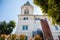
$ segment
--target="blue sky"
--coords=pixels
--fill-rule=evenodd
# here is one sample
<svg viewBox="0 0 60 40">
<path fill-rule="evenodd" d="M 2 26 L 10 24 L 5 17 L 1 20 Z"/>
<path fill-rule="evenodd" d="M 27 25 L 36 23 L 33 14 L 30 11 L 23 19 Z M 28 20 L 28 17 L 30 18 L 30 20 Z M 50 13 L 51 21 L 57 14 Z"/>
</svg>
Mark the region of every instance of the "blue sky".
<svg viewBox="0 0 60 40">
<path fill-rule="evenodd" d="M 40 7 L 38 7 L 33 4 L 33 0 L 0 0 L 0 22 L 5 20 L 5 21 L 9 22 L 11 20 L 15 20 L 17 24 L 18 20 L 18 16 L 21 12 L 21 6 L 28 1 L 30 2 L 30 4 L 34 6 L 34 14 L 40 14 L 41 16 L 42 13 L 40 9 L 38 8 Z"/>
</svg>

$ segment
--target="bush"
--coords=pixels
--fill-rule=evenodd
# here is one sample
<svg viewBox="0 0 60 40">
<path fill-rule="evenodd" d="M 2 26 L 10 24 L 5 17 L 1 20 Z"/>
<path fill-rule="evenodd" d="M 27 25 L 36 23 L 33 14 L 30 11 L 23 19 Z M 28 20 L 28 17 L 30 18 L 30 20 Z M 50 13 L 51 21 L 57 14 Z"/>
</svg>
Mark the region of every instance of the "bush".
<svg viewBox="0 0 60 40">
<path fill-rule="evenodd" d="M 11 40 L 16 40 L 16 34 L 12 34 L 11 36 Z"/>
<path fill-rule="evenodd" d="M 25 40 L 26 36 L 23 34 L 21 34 L 19 40 Z"/>
<path fill-rule="evenodd" d="M 0 36 L 0 40 L 5 40 L 5 36 Z"/>
<path fill-rule="evenodd" d="M 34 39 L 35 37 L 35 40 L 42 40 L 42 39 L 39 35 L 35 35 Z"/>
</svg>

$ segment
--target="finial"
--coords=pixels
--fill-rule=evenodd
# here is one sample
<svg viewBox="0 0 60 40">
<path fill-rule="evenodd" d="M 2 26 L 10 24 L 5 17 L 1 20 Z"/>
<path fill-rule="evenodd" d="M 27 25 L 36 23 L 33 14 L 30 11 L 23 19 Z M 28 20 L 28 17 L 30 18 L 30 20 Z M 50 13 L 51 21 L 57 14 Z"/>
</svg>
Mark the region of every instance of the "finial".
<svg viewBox="0 0 60 40">
<path fill-rule="evenodd" d="M 22 6 L 32 6 L 29 1 L 30 0 L 26 0 L 28 1 Z"/>
<path fill-rule="evenodd" d="M 29 2 L 29 0 L 26 1 Z"/>
</svg>

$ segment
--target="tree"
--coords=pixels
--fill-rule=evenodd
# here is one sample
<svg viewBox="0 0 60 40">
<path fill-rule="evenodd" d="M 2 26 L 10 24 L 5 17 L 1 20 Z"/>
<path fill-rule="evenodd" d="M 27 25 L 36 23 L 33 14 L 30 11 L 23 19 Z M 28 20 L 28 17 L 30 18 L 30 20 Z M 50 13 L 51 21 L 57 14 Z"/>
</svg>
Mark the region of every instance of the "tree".
<svg viewBox="0 0 60 40">
<path fill-rule="evenodd" d="M 0 34 L 5 34 L 6 28 L 7 28 L 7 24 L 4 20 L 3 22 L 0 22 Z"/>
<path fill-rule="evenodd" d="M 14 21 L 11 21 L 8 23 L 4 21 L 2 22 L 0 22 L 0 34 L 9 34 L 13 31 L 13 27 L 14 29 L 16 25 Z"/>
<path fill-rule="evenodd" d="M 34 4 L 40 7 L 43 13 L 48 15 L 48 16 L 52 18 L 52 22 L 57 24 L 60 25 L 60 17 L 59 19 L 60 15 L 60 0 L 34 0 Z"/>
<path fill-rule="evenodd" d="M 7 26 L 6 34 L 10 34 L 13 30 L 14 27 L 15 29 L 16 23 L 15 25 L 15 21 L 10 21 Z"/>
</svg>

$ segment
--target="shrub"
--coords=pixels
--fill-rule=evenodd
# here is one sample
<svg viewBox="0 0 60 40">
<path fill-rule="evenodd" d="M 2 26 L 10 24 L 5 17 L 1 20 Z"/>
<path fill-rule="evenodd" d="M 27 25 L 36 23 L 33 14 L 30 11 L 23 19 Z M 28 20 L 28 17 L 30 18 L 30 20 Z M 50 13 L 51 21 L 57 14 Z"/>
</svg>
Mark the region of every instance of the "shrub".
<svg viewBox="0 0 60 40">
<path fill-rule="evenodd" d="M 12 34 L 11 36 L 11 40 L 16 40 L 16 34 Z"/>
<path fill-rule="evenodd" d="M 23 34 L 21 34 L 19 40 L 25 40 L 26 36 Z"/>
<path fill-rule="evenodd" d="M 5 40 L 5 36 L 0 36 L 0 40 Z"/>
<path fill-rule="evenodd" d="M 42 39 L 39 35 L 35 35 L 34 39 L 35 37 L 35 40 L 42 40 Z"/>
</svg>

